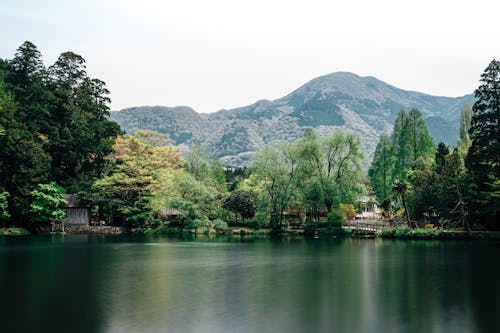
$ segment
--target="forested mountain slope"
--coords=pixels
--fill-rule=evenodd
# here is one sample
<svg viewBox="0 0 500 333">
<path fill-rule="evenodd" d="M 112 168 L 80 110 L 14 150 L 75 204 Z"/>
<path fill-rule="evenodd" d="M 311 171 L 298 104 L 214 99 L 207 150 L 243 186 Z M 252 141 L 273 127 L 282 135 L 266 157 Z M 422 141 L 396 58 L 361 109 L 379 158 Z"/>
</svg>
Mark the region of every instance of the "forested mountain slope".
<svg viewBox="0 0 500 333">
<path fill-rule="evenodd" d="M 251 105 L 229 110 L 222 110 L 209 114 L 200 114 L 185 106 L 177 107 L 149 106 L 129 108 L 111 113 L 111 119 L 119 123 L 126 132 L 133 132 L 139 129 L 151 129 L 167 135 L 178 145 L 188 145 L 197 141 L 206 145 L 213 157 L 220 158 L 224 164 L 238 166 L 249 162 L 254 152 L 265 145 L 293 140 L 301 136 L 305 128 L 312 127 L 321 136 L 329 135 L 333 131 L 340 128 L 358 134 L 364 143 L 364 151 L 372 155 L 379 135 L 384 132 L 390 132 L 396 115 L 402 108 L 408 111 L 413 108 L 417 108 L 422 112 L 436 143 L 440 141 L 454 144 L 458 138 L 458 126 L 461 108 L 466 104 L 473 104 L 474 98 L 472 94 L 457 98 L 433 96 L 417 92 L 403 90 L 385 83 L 373 77 L 362 77 L 346 72 L 337 72 L 312 80 L 286 96 L 273 101 L 261 100 Z"/>
</svg>

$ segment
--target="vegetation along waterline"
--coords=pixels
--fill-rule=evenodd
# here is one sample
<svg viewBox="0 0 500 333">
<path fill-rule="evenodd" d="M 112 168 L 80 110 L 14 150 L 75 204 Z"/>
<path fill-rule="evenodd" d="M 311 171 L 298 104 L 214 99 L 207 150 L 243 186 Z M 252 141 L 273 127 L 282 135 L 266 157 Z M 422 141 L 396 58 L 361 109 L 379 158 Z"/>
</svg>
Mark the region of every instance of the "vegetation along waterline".
<svg viewBox="0 0 500 333">
<path fill-rule="evenodd" d="M 500 230 L 500 125 L 500 61 L 493 60 L 481 76 L 481 85 L 475 90 L 475 103 L 463 107 L 460 117 L 459 140 L 454 144 L 436 143 L 420 109 L 400 110 L 395 119 L 392 132 L 380 135 L 370 166 L 363 148 L 363 138 L 351 131 L 335 130 L 323 134 L 304 123 L 300 137 L 262 148 L 254 154 L 250 164 L 228 168 L 203 144 L 193 142 L 185 153 L 166 136 L 146 128 L 125 134 L 117 123 L 109 120 L 108 93 L 104 81 L 87 76 L 84 58 L 72 52 L 63 52 L 54 64 L 46 68 L 35 45 L 25 41 L 11 60 L 0 60 L 0 222 L 3 227 L 25 228 L 33 232 L 61 229 L 72 224 L 83 225 L 117 226 L 151 233 L 174 232 L 226 232 L 283 234 L 284 232 L 311 235 L 322 234 L 341 235 L 347 232 L 342 226 L 356 218 L 366 219 L 367 215 L 385 221 L 389 228 L 377 233 L 381 236 L 407 238 L 443 237 L 453 230 L 462 229 L 472 238 L 477 231 Z M 406 226 L 391 229 L 388 221 L 402 220 Z"/>
</svg>

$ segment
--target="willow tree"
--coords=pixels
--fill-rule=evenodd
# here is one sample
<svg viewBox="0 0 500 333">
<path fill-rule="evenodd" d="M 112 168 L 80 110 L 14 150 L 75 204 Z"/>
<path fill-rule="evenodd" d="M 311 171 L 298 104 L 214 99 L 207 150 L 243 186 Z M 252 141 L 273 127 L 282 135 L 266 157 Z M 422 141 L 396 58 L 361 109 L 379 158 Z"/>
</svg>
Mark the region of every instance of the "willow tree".
<svg viewBox="0 0 500 333">
<path fill-rule="evenodd" d="M 298 164 L 303 175 L 305 175 L 313 186 L 310 190 L 310 194 L 315 197 L 323 199 L 324 206 L 329 213 L 333 206 L 342 203 L 352 203 L 362 191 L 359 181 L 361 177 L 361 161 L 365 158 L 360 149 L 361 143 L 358 137 L 352 134 L 341 131 L 336 131 L 330 136 L 321 140 L 312 132 L 312 129 L 307 129 L 304 134 L 304 137 L 296 143 L 299 160 Z M 313 189 L 319 185 L 320 191 Z"/>
<path fill-rule="evenodd" d="M 297 168 L 297 153 L 294 146 L 289 144 L 285 144 L 277 148 L 266 147 L 257 153 L 256 153 L 253 164 L 253 172 L 252 177 L 262 190 L 261 195 L 261 200 L 267 205 L 270 218 L 270 225 L 274 233 L 280 233 L 284 226 L 284 213 L 295 193 L 294 192 L 296 188 L 298 175 Z"/>
</svg>

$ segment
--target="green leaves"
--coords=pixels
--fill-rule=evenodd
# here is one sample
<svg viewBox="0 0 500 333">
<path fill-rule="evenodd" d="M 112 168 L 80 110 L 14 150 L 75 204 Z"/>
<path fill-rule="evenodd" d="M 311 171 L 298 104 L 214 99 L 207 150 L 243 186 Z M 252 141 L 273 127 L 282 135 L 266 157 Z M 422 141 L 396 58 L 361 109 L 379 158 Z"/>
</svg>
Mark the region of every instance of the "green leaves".
<svg viewBox="0 0 500 333">
<path fill-rule="evenodd" d="M 9 191 L 11 198 L 11 212 L 16 222 L 21 224 L 29 220 L 29 194 L 38 184 L 53 181 L 76 193 L 82 190 L 88 190 L 92 181 L 105 175 L 110 169 L 109 157 L 115 137 L 121 132 L 118 125 L 109 121 L 108 92 L 103 81 L 87 77 L 84 58 L 74 53 L 65 51 L 58 59 L 55 64 L 46 69 L 42 61 L 42 57 L 36 46 L 29 42 L 24 42 L 18 49 L 13 59 L 6 62 L 0 60 L 0 160 L 0 189 Z"/>
<path fill-rule="evenodd" d="M 393 184 L 394 170 L 394 162 L 395 158 L 393 154 L 392 145 L 389 136 L 386 134 L 382 134 L 379 139 L 374 155 L 373 161 L 368 173 L 372 186 L 380 202 L 392 196 L 391 193 L 391 185 Z"/>
<path fill-rule="evenodd" d="M 113 207 L 118 213 L 117 222 L 129 222 L 133 224 L 142 224 L 154 213 L 164 208 L 166 203 L 157 198 L 169 190 L 173 180 L 175 171 L 181 164 L 180 152 L 177 148 L 161 146 L 155 147 L 151 146 L 141 137 L 124 136 L 117 138 L 114 148 L 115 152 L 112 157 L 115 164 L 112 174 L 94 182 L 93 188 L 98 194 L 97 200 Z"/>
<path fill-rule="evenodd" d="M 64 208 L 67 203 L 65 190 L 54 182 L 46 184 L 39 184 L 31 193 L 33 200 L 30 207 L 31 218 L 33 222 L 45 223 L 63 219 L 67 216 Z"/>
<path fill-rule="evenodd" d="M 8 210 L 8 199 L 10 195 L 8 192 L 4 192 L 0 193 L 0 222 L 4 223 L 10 219 L 10 214 Z"/>
<path fill-rule="evenodd" d="M 473 112 L 469 132 L 472 142 L 467 154 L 466 165 L 471 177 L 472 182 L 475 189 L 472 201 L 472 214 L 475 218 L 487 223 L 496 228 L 500 227 L 500 202 L 498 194 L 500 190 L 498 179 L 500 178 L 500 62 L 494 59 L 485 70 L 481 76 L 481 85 L 475 90 L 475 96 L 477 100 L 473 106 Z"/>
<path fill-rule="evenodd" d="M 225 200 L 222 207 L 239 215 L 243 219 L 253 218 L 256 212 L 258 202 L 257 195 L 253 192 L 246 190 L 236 190 L 231 193 Z"/>
</svg>

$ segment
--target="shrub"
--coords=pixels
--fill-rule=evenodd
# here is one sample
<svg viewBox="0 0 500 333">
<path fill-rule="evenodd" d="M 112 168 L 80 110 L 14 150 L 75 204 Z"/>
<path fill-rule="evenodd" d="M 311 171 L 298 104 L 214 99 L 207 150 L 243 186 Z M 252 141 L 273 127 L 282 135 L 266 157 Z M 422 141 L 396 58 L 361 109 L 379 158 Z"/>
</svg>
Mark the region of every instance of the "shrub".
<svg viewBox="0 0 500 333">
<path fill-rule="evenodd" d="M 253 221 L 256 223 L 259 228 L 269 226 L 269 218 L 266 210 L 258 210 Z"/>
<path fill-rule="evenodd" d="M 189 221 L 185 224 L 185 228 L 190 229 L 196 229 L 200 227 L 204 227 L 208 225 L 209 221 L 207 217 L 203 216 L 203 217 L 191 220 L 192 221 Z"/>
<path fill-rule="evenodd" d="M 339 208 L 338 209 L 334 209 L 327 215 L 329 227 L 334 228 L 342 228 L 343 223 L 347 220 L 347 215 L 344 210 L 343 210 Z"/>
<path fill-rule="evenodd" d="M 10 219 L 10 214 L 8 210 L 8 203 L 9 193 L 7 192 L 4 192 L 0 193 L 0 223 L 4 223 Z"/>
<path fill-rule="evenodd" d="M 442 238 L 447 236 L 437 229 L 410 229 L 405 226 L 400 226 L 395 228 L 385 228 L 381 230 L 378 230 L 375 234 L 376 237 L 385 238 L 410 239 L 431 239 Z"/>
<path fill-rule="evenodd" d="M 224 231 L 228 229 L 228 224 L 222 220 L 220 219 L 216 219 L 212 221 L 213 225 L 214 228 L 219 231 Z"/>
<path fill-rule="evenodd" d="M 356 216 L 356 210 L 353 204 L 340 204 L 340 209 L 344 211 L 347 217 L 347 219 L 354 219 Z"/>
<path fill-rule="evenodd" d="M 304 234 L 309 235 L 313 235 L 317 227 L 318 223 L 319 222 L 309 220 L 302 223 L 302 227 L 304 231 Z"/>
<path fill-rule="evenodd" d="M 64 208 L 67 203 L 65 190 L 54 182 L 47 184 L 40 184 L 30 193 L 33 199 L 30 207 L 30 211 L 32 215 L 32 220 L 35 222 L 39 222 L 44 223 L 63 219 L 67 216 Z"/>
</svg>

